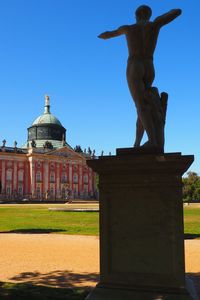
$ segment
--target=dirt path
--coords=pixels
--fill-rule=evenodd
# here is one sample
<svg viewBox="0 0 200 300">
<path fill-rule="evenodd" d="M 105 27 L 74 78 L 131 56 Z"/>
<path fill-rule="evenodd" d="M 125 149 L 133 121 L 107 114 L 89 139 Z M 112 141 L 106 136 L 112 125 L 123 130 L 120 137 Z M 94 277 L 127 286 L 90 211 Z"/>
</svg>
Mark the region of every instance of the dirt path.
<svg viewBox="0 0 200 300">
<path fill-rule="evenodd" d="M 58 234 L 0 234 L 0 281 L 5 281 L 22 282 L 27 281 L 35 283 L 47 284 L 51 286 L 65 287 L 82 286 L 94 286 L 98 280 L 99 264 L 99 257 L 98 253 L 99 245 L 99 241 L 98 237 L 79 236 L 74 236 Z M 198 282 L 200 274 L 200 240 L 188 240 L 185 242 L 186 256 L 186 272 L 192 273 L 196 273 L 196 282 Z"/>
<path fill-rule="evenodd" d="M 0 281 L 8 281 L 19 282 L 28 281 L 34 283 L 38 283 L 47 284 L 53 286 L 94 286 L 98 280 L 99 265 L 98 260 L 98 248 L 99 242 L 98 237 L 73 236 L 57 234 L 0 234 Z"/>
</svg>

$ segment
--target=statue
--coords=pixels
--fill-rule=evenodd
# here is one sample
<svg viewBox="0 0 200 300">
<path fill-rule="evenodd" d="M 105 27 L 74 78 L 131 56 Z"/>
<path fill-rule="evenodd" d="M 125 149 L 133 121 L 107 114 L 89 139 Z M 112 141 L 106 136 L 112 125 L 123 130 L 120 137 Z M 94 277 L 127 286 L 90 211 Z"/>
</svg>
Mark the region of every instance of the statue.
<svg viewBox="0 0 200 300">
<path fill-rule="evenodd" d="M 164 152 L 164 129 L 168 95 L 165 93 L 159 94 L 158 89 L 151 86 L 154 80 L 155 74 L 153 60 L 153 56 L 161 27 L 171 22 L 181 14 L 181 9 L 174 9 L 158 17 L 153 21 L 149 21 L 152 14 L 151 8 L 143 4 L 142 6 L 138 7 L 135 13 L 136 17 L 136 23 L 132 25 L 124 25 L 113 31 L 107 31 L 99 35 L 98 38 L 107 39 L 119 36 L 124 34 L 126 37 L 129 54 L 126 73 L 129 89 L 136 106 L 138 116 L 136 126 L 136 138 L 134 146 L 137 147 L 150 149 L 157 152 Z M 139 146 L 145 129 L 148 139 L 148 141 L 143 146 Z"/>
<path fill-rule="evenodd" d="M 92 157 L 95 158 L 95 151 L 96 153 L 95 148 L 92 152 Z"/>
<path fill-rule="evenodd" d="M 2 147 L 5 147 L 6 143 L 6 142 L 5 138 L 2 142 Z"/>
<path fill-rule="evenodd" d="M 51 142 L 47 141 L 45 141 L 45 144 L 43 146 L 44 149 L 48 149 L 52 150 L 53 148 L 53 146 Z"/>
<path fill-rule="evenodd" d="M 76 145 L 76 147 L 74 149 L 75 152 L 79 153 L 83 153 L 82 149 L 80 145 Z"/>
<path fill-rule="evenodd" d="M 49 105 L 50 97 L 47 95 L 45 95 L 45 101 L 46 105 Z"/>
<path fill-rule="evenodd" d="M 92 155 L 92 151 L 90 147 L 88 147 L 88 149 L 87 153 L 91 156 Z"/>
<path fill-rule="evenodd" d="M 31 142 L 31 146 L 32 148 L 36 148 L 36 144 L 35 140 L 32 140 Z"/>
</svg>

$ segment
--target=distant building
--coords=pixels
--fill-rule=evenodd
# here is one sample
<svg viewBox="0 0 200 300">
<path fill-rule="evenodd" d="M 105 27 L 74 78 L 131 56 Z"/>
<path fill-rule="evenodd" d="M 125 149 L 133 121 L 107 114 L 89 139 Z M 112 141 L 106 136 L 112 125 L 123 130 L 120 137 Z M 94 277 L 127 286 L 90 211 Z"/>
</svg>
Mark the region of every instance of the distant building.
<svg viewBox="0 0 200 300">
<path fill-rule="evenodd" d="M 58 119 L 51 114 L 49 97 L 45 96 L 45 102 L 44 113 L 37 118 L 28 129 L 28 138 L 26 143 L 20 148 L 17 147 L 17 142 L 14 142 L 14 147 L 7 147 L 5 139 L 0 148 L 0 197 L 3 199 L 23 199 L 50 200 L 62 200 L 66 199 L 67 195 L 72 198 L 94 198 L 96 194 L 95 178 L 95 174 L 86 164 L 86 159 L 94 158 L 94 153 L 89 149 L 83 152 L 80 146 L 76 146 L 74 150 L 66 141 L 66 130 Z"/>
</svg>

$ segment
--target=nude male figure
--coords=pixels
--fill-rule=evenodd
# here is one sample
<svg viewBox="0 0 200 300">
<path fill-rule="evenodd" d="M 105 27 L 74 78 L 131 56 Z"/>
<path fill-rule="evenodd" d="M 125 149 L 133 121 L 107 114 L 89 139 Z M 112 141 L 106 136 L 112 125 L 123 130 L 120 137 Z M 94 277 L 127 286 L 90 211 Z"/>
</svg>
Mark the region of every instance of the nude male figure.
<svg viewBox="0 0 200 300">
<path fill-rule="evenodd" d="M 174 9 L 156 18 L 153 22 L 149 21 L 152 14 L 151 8 L 143 4 L 142 6 L 138 7 L 135 13 L 136 17 L 136 23 L 132 25 L 124 25 L 113 31 L 107 31 L 99 35 L 98 38 L 107 39 L 119 36 L 124 34 L 126 37 L 129 54 L 127 66 L 127 78 L 129 89 L 136 106 L 138 116 L 137 125 L 137 130 L 140 135 L 136 144 L 140 143 L 140 141 L 144 129 L 146 132 L 149 140 L 142 146 L 155 148 L 158 147 L 155 126 L 150 107 L 148 104 L 148 99 L 147 92 L 149 88 L 151 88 L 155 75 L 153 60 L 153 56 L 161 27 L 169 23 L 181 14 L 181 9 Z"/>
</svg>

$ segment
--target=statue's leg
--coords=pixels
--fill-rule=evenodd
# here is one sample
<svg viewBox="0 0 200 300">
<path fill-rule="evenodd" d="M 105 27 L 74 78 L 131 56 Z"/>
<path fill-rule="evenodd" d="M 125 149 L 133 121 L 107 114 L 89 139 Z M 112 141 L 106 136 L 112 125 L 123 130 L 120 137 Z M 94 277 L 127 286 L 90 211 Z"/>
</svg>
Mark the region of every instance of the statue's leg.
<svg viewBox="0 0 200 300">
<path fill-rule="evenodd" d="M 155 77 L 155 71 L 153 61 L 152 59 L 148 59 L 144 61 L 145 70 L 144 81 L 145 85 L 145 89 L 147 89 L 151 88 L 153 82 Z"/>
<path fill-rule="evenodd" d="M 134 147 L 139 147 L 144 133 L 144 128 L 141 121 L 139 117 L 138 116 L 136 123 L 136 136 L 134 144 Z"/>
<path fill-rule="evenodd" d="M 145 87 L 144 79 L 143 79 L 145 75 L 145 68 L 142 62 L 138 61 L 132 61 L 128 63 L 127 70 L 127 79 L 130 92 L 136 105 L 138 116 L 140 119 L 142 123 L 143 127 L 146 131 L 148 138 L 148 143 L 146 143 L 146 146 L 155 147 L 157 146 L 155 131 L 154 125 L 151 113 L 151 110 L 147 103 L 145 103 L 145 96 L 144 98 L 146 88 Z"/>
</svg>

